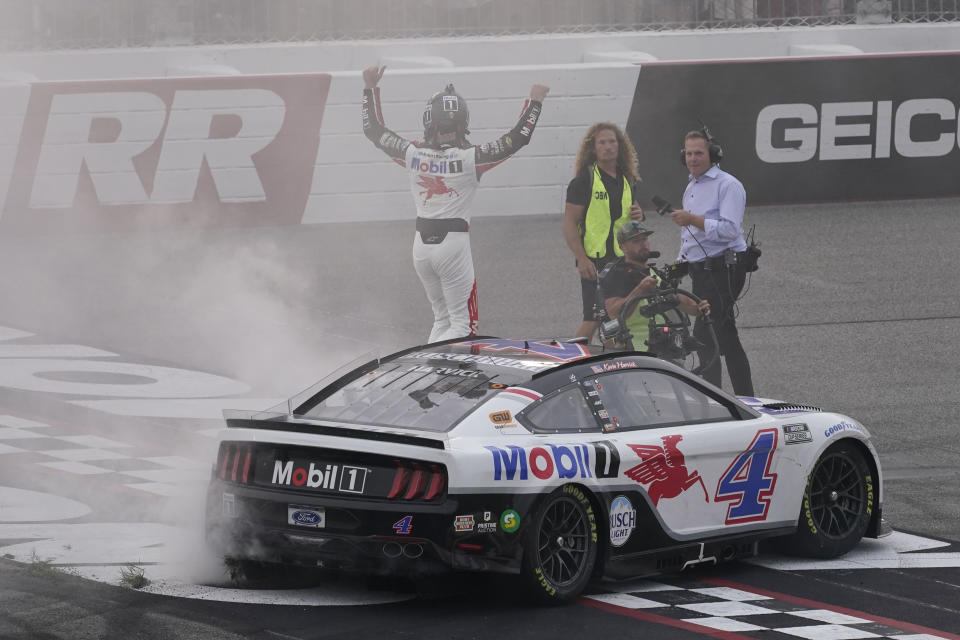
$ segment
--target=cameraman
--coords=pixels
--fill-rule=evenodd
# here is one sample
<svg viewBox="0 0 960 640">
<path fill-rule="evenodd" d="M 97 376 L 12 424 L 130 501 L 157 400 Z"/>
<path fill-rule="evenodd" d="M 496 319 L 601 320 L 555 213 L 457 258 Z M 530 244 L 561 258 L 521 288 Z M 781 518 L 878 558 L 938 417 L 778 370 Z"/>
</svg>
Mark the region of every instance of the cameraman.
<svg viewBox="0 0 960 640">
<path fill-rule="evenodd" d="M 683 196 L 683 208 L 669 213 L 672 220 L 681 227 L 681 244 L 678 259 L 689 262 L 693 293 L 700 298 L 708 300 L 713 311 L 713 323 L 721 354 L 726 362 L 728 374 L 735 394 L 749 396 L 754 394 L 749 362 L 740 341 L 735 322 L 736 313 L 735 304 L 744 287 L 747 269 L 743 263 L 746 244 L 742 228 L 746 198 L 745 189 L 739 180 L 718 167 L 723 152 L 718 145 L 709 139 L 705 131 L 691 131 L 685 135 L 683 154 L 684 162 L 689 172 L 689 181 Z M 721 384 L 720 358 L 701 373 L 706 380 L 717 386 Z M 704 324 L 698 320 L 694 330 L 694 336 L 704 343 Z"/>
<path fill-rule="evenodd" d="M 624 256 L 603 279 L 602 285 L 605 298 L 604 302 L 607 312 L 611 318 L 617 318 L 626 300 L 633 296 L 652 293 L 657 289 L 660 279 L 655 270 L 647 264 L 651 254 L 648 237 L 654 232 L 646 229 L 641 222 L 632 220 L 623 224 L 617 232 L 617 240 Z M 632 348 L 642 350 L 649 337 L 649 319 L 634 311 L 627 319 L 626 323 L 631 335 Z M 700 314 L 709 315 L 710 311 L 709 302 L 705 299 L 698 304 L 688 297 L 681 294 L 677 297 L 679 301 L 679 309 L 692 316 Z"/>
</svg>

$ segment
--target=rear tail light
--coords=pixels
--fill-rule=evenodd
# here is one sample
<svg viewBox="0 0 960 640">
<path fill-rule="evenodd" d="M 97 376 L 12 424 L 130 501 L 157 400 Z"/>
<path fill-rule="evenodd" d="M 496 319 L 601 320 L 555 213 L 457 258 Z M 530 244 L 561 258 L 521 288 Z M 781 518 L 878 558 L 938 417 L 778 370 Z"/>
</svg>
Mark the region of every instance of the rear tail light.
<svg viewBox="0 0 960 640">
<path fill-rule="evenodd" d="M 387 496 L 388 499 L 394 499 L 400 496 L 400 495 L 408 484 L 411 473 L 411 471 L 398 462 L 398 466 L 395 473 L 391 489 Z"/>
<path fill-rule="evenodd" d="M 447 473 L 444 465 L 408 460 L 393 460 L 395 466 L 393 480 L 385 499 L 401 501 L 433 501 L 444 497 L 447 485 Z M 214 474 L 221 480 L 245 485 L 254 483 L 256 465 L 255 444 L 243 442 L 221 442 Z M 305 469 L 297 469 L 294 473 L 293 489 L 304 485 L 303 481 L 297 482 L 297 473 L 302 473 L 304 481 L 307 476 Z M 389 462 L 381 462 L 376 468 L 375 474 L 389 473 Z M 363 497 L 382 499 L 383 494 L 370 493 L 369 489 Z M 337 486 L 323 486 L 324 490 L 337 492 Z M 261 456 L 269 456 L 269 451 L 261 450 Z M 317 489 L 316 485 L 309 485 L 303 489 Z M 331 465 L 327 463 L 328 472 Z M 333 463 L 342 466 L 341 462 Z"/>
<path fill-rule="evenodd" d="M 220 447 L 217 466 L 219 479 L 246 484 L 251 480 L 250 473 L 253 461 L 252 445 L 244 443 L 222 443 Z"/>
<path fill-rule="evenodd" d="M 429 484 L 424 499 L 430 501 L 442 495 L 446 487 L 446 474 L 442 468 L 433 464 L 430 469 L 432 471 Z"/>
<path fill-rule="evenodd" d="M 419 463 L 398 460 L 391 489 L 387 497 L 388 499 L 419 500 L 430 501 L 442 496 L 446 487 L 446 470 L 440 465 Z"/>
</svg>

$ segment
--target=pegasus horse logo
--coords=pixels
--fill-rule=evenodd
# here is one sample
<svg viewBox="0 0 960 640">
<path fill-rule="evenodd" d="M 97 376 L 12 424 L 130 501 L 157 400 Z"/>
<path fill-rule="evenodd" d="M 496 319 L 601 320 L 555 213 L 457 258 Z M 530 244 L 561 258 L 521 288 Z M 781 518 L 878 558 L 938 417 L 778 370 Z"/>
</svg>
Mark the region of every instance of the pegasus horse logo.
<svg viewBox="0 0 960 640">
<path fill-rule="evenodd" d="M 703 481 L 698 471 L 691 473 L 686 469 L 684 456 L 678 449 L 677 443 L 682 439 L 681 435 L 662 436 L 663 447 L 651 445 L 629 445 L 643 462 L 624 472 L 626 476 L 641 484 L 650 484 L 645 488 L 655 507 L 661 499 L 675 497 L 699 482 L 704 492 L 706 502 L 710 501 Z"/>
<path fill-rule="evenodd" d="M 417 184 L 425 189 L 419 192 L 421 196 L 425 196 L 424 203 L 428 201 L 434 196 L 440 196 L 448 194 L 460 195 L 457 191 L 447 186 L 442 177 L 436 176 L 421 176 Z"/>
</svg>

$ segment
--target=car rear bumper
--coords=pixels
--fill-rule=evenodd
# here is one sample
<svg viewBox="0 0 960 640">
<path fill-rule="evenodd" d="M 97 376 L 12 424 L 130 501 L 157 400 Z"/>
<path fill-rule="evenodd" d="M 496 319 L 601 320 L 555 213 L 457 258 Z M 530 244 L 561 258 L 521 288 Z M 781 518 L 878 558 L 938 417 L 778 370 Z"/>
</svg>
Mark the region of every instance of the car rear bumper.
<svg viewBox="0 0 960 640">
<path fill-rule="evenodd" d="M 516 536 L 496 535 L 471 536 L 456 532 L 454 525 L 456 514 L 464 511 L 464 501 L 453 495 L 431 504 L 375 500 L 357 500 L 299 495 L 295 493 L 236 485 L 213 478 L 207 493 L 205 535 L 207 544 L 214 552 L 227 557 L 277 563 L 339 568 L 373 574 L 423 575 L 453 569 L 515 573 L 519 571 L 521 554 Z M 324 512 L 324 521 L 321 527 L 296 525 L 288 522 L 288 508 L 293 505 L 309 506 Z M 410 526 L 407 533 L 399 533 L 403 521 Z"/>
</svg>

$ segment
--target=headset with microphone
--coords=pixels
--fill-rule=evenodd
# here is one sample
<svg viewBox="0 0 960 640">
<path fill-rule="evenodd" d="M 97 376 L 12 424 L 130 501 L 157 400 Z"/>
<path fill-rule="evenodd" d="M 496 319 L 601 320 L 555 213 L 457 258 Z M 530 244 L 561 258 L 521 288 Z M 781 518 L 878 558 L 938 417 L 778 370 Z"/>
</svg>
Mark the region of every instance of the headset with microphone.
<svg viewBox="0 0 960 640">
<path fill-rule="evenodd" d="M 723 150 L 719 143 L 714 139 L 705 123 L 699 119 L 701 126 L 700 132 L 704 135 L 708 144 L 708 153 L 711 164 L 719 164 L 723 158 Z M 686 154 L 685 149 L 681 149 L 681 164 L 686 167 Z"/>
</svg>

